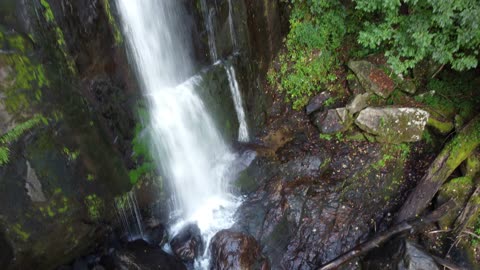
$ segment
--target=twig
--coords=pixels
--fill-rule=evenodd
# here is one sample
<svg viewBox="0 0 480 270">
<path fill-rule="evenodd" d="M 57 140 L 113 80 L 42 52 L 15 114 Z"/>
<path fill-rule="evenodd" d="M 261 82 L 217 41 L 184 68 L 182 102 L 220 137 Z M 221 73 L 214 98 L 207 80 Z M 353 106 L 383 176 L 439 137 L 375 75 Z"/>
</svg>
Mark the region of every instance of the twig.
<svg viewBox="0 0 480 270">
<path fill-rule="evenodd" d="M 442 64 L 442 66 L 440 66 L 440 68 L 432 75 L 431 79 L 432 79 L 437 76 L 439 72 L 442 71 L 445 65 L 446 64 Z"/>
<path fill-rule="evenodd" d="M 365 254 L 384 243 L 392 237 L 398 234 L 411 230 L 416 229 L 430 223 L 438 221 L 442 217 L 452 209 L 455 208 L 455 201 L 450 200 L 426 216 L 422 218 L 418 218 L 408 222 L 404 221 L 379 234 L 368 241 L 359 245 L 323 266 L 317 270 L 327 270 L 336 269 L 340 266 L 357 257 Z"/>
</svg>

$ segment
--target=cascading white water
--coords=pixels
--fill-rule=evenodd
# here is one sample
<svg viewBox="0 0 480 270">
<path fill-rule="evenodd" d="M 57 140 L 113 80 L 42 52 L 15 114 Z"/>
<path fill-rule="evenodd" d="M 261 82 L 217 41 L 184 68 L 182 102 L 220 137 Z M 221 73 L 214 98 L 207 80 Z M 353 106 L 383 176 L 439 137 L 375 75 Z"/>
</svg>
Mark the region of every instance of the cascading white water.
<svg viewBox="0 0 480 270">
<path fill-rule="evenodd" d="M 201 7 L 203 14 L 205 26 L 207 32 L 209 48 L 210 53 L 212 61 L 215 62 L 218 60 L 218 56 L 216 47 L 216 43 L 214 27 L 214 19 L 215 11 L 213 7 L 211 8 L 210 9 L 206 1 L 207 0 L 201 0 L 200 3 L 201 3 Z"/>
<path fill-rule="evenodd" d="M 250 141 L 246 119 L 245 111 L 244 111 L 242 99 L 238 83 L 233 65 L 226 65 L 225 68 L 228 78 L 236 112 L 238 117 L 239 125 L 238 140 L 241 142 L 246 142 Z"/>
<path fill-rule="evenodd" d="M 237 47 L 237 43 L 235 30 L 233 18 L 233 7 L 232 0 L 228 0 L 229 11 L 229 15 L 228 19 L 232 44 L 233 49 L 235 50 Z"/>
<path fill-rule="evenodd" d="M 126 194 L 120 197 L 116 198 L 114 204 L 119 222 L 121 224 L 125 234 L 129 240 L 133 240 L 144 237 L 144 231 L 143 224 L 139 209 L 137 200 L 134 192 L 131 191 Z"/>
<path fill-rule="evenodd" d="M 202 78 L 198 76 L 192 76 L 191 47 L 192 42 L 183 21 L 186 15 L 181 2 L 177 0 L 116 0 L 118 9 L 120 13 L 130 52 L 135 64 L 140 82 L 149 103 L 150 117 L 153 142 L 152 151 L 163 173 L 171 184 L 174 195 L 174 210 L 179 213 L 180 221 L 172 230 L 177 230 L 186 222 L 197 222 L 207 243 L 217 230 L 231 226 L 233 213 L 239 202 L 226 191 L 229 178 L 229 170 L 236 158 L 216 128 L 214 123 L 205 106 L 195 90 Z"/>
</svg>

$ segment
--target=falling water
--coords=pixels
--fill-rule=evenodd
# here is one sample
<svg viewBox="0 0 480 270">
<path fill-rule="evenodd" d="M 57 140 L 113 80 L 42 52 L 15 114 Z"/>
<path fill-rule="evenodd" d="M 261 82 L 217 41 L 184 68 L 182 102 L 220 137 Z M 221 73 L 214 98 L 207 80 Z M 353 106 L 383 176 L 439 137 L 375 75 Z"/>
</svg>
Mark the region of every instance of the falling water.
<svg viewBox="0 0 480 270">
<path fill-rule="evenodd" d="M 144 237 L 144 233 L 143 224 L 139 209 L 137 200 L 135 194 L 131 191 L 126 194 L 122 196 L 115 199 L 115 207 L 117 215 L 119 222 L 122 226 L 125 234 L 129 240 L 133 240 Z"/>
<path fill-rule="evenodd" d="M 234 103 L 235 108 L 237 115 L 239 123 L 238 141 L 243 142 L 248 142 L 250 138 L 249 137 L 248 128 L 246 120 L 245 112 L 243 107 L 243 103 L 241 95 L 239 88 L 238 83 L 233 65 L 226 65 L 225 68 L 227 74 Z"/>
<path fill-rule="evenodd" d="M 203 78 L 193 75 L 191 56 L 191 43 L 189 29 L 183 24 L 186 13 L 180 0 L 116 0 L 126 36 L 130 53 L 133 58 L 139 80 L 149 104 L 150 123 L 153 141 L 151 150 L 161 172 L 171 185 L 174 198 L 174 212 L 178 213 L 179 221 L 172 231 L 179 229 L 186 222 L 197 222 L 207 242 L 218 230 L 231 226 L 233 213 L 239 202 L 227 192 L 229 181 L 231 177 L 230 169 L 236 158 L 218 131 L 204 104 L 195 91 Z"/>
<path fill-rule="evenodd" d="M 237 47 L 237 42 L 236 37 L 234 24 L 233 17 L 233 9 L 232 0 L 228 0 L 229 12 L 229 14 L 228 19 L 232 44 L 234 51 Z"/>
<path fill-rule="evenodd" d="M 207 32 L 208 38 L 208 42 L 210 54 L 213 62 L 216 62 L 218 59 L 217 51 L 216 47 L 216 43 L 214 27 L 214 20 L 215 10 L 213 7 L 209 8 L 207 3 L 206 0 L 201 0 L 200 3 L 201 3 L 201 7 L 203 14 L 205 26 Z"/>
</svg>

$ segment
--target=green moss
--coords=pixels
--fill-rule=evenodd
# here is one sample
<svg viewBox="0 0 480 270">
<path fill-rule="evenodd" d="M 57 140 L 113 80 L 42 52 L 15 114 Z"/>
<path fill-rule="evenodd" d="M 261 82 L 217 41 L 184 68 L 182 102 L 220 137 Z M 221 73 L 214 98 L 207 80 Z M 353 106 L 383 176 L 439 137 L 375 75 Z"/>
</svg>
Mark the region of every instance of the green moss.
<svg viewBox="0 0 480 270">
<path fill-rule="evenodd" d="M 40 0 L 41 5 L 44 7 L 44 16 L 47 22 L 55 22 L 55 19 L 53 13 L 49 4 L 47 1 L 48 0 Z"/>
<path fill-rule="evenodd" d="M 52 10 L 47 0 L 40 0 L 42 6 L 44 10 L 43 11 L 43 15 L 46 21 L 51 24 L 54 30 L 58 47 L 63 55 L 65 59 L 68 69 L 73 73 L 71 74 L 76 74 L 76 72 L 75 63 L 70 55 L 69 55 L 64 36 L 62 31 L 57 24 Z"/>
<path fill-rule="evenodd" d="M 22 228 L 22 226 L 18 223 L 17 223 L 12 226 L 11 227 L 12 231 L 23 241 L 27 241 L 29 239 L 30 235 L 29 233 L 25 232 Z"/>
<path fill-rule="evenodd" d="M 2 90 L 5 96 L 4 103 L 8 112 L 12 114 L 19 112 L 23 113 L 30 110 L 32 103 L 39 102 L 42 96 L 42 87 L 50 85 L 45 76 L 45 71 L 42 65 L 33 64 L 29 58 L 23 55 L 14 53 L 15 54 L 0 55 L 0 65 L 10 66 L 14 71 L 7 78 L 7 82 L 1 90 Z"/>
<path fill-rule="evenodd" d="M 61 215 L 67 213 L 69 209 L 69 202 L 68 198 L 64 196 L 61 189 L 59 188 L 58 188 L 54 190 L 52 197 L 49 201 L 47 205 L 39 208 L 40 211 L 44 217 L 53 218 L 60 218 L 56 215 Z M 65 216 L 62 217 L 65 218 Z"/>
<path fill-rule="evenodd" d="M 320 139 L 329 141 L 333 138 L 332 135 L 328 134 L 320 134 L 319 137 Z"/>
<path fill-rule="evenodd" d="M 63 152 L 67 157 L 70 161 L 76 161 L 78 158 L 80 154 L 80 150 L 74 151 L 69 150 L 67 147 L 64 147 L 63 150 Z"/>
<path fill-rule="evenodd" d="M 447 183 L 442 186 L 442 189 L 449 198 L 456 198 L 461 200 L 464 201 L 468 198 L 469 193 L 473 186 L 473 182 L 471 178 L 467 177 L 460 177 L 451 180 Z"/>
<path fill-rule="evenodd" d="M 108 19 L 110 25 L 112 29 L 115 41 L 115 43 L 117 46 L 122 44 L 123 42 L 123 37 L 116 21 L 112 13 L 109 0 L 103 0 L 103 6 Z"/>
<path fill-rule="evenodd" d="M 136 168 L 136 169 L 130 171 L 129 174 L 131 184 L 135 185 L 139 180 L 141 177 L 155 170 L 155 166 L 153 163 L 149 162 L 144 162 L 141 166 Z"/>
<path fill-rule="evenodd" d="M 96 194 L 93 194 L 86 196 L 84 202 L 87 208 L 88 213 L 90 217 L 92 220 L 96 220 L 100 219 L 102 211 L 103 211 L 104 204 L 102 200 Z"/>
<path fill-rule="evenodd" d="M 88 174 L 87 177 L 87 181 L 92 182 L 95 180 L 95 176 L 91 174 Z"/>
<path fill-rule="evenodd" d="M 451 122 L 445 121 L 438 121 L 440 120 L 433 118 L 435 117 L 429 117 L 427 124 L 435 129 L 442 134 L 446 134 L 453 130 L 454 126 L 455 125 Z"/>
</svg>

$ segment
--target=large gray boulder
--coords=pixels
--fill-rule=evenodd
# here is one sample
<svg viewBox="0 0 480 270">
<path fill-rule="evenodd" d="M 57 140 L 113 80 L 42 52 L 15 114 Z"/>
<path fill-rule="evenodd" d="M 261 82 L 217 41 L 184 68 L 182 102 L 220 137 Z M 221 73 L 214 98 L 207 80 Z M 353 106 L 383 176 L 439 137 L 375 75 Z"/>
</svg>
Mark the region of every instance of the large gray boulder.
<svg viewBox="0 0 480 270">
<path fill-rule="evenodd" d="M 361 84 L 364 89 L 369 92 L 374 93 L 384 98 L 388 98 L 395 89 L 395 82 L 382 70 L 377 67 L 373 64 L 367 61 L 361 60 L 363 61 L 350 61 L 347 66 L 354 72 Z"/>
<path fill-rule="evenodd" d="M 398 270 L 437 270 L 439 269 L 434 260 L 431 256 L 422 250 L 418 246 L 408 241 L 405 244 L 405 249 L 404 254 L 402 260 L 398 264 Z"/>
<path fill-rule="evenodd" d="M 423 110 L 415 108 L 393 108 L 388 107 L 382 108 L 375 108 L 369 107 L 359 113 L 358 117 L 355 121 L 356 125 L 366 132 L 377 136 L 377 140 L 381 142 L 392 143 L 413 142 L 421 140 L 424 129 L 429 117 L 429 113 Z"/>
</svg>

